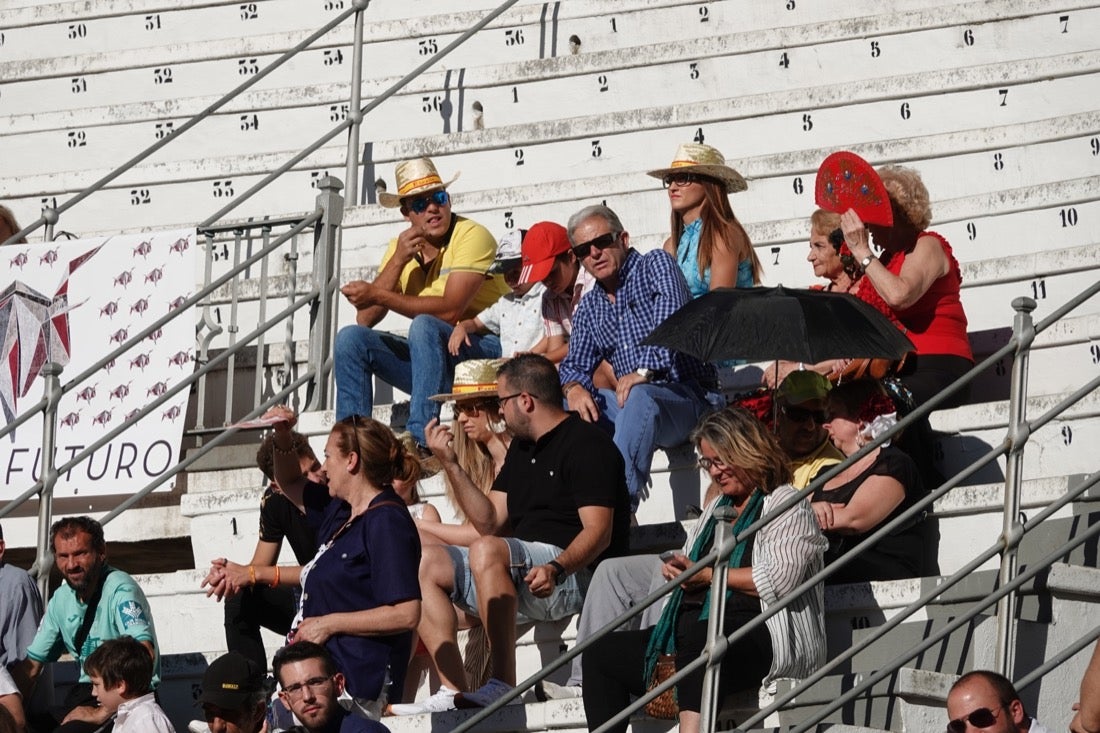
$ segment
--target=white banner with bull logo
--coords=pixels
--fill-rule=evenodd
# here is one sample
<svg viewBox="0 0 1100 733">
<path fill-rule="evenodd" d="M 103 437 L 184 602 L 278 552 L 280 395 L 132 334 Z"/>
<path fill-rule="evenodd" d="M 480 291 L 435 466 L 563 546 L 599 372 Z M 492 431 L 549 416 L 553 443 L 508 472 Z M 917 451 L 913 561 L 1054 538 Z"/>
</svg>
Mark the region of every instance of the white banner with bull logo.
<svg viewBox="0 0 1100 733">
<path fill-rule="evenodd" d="M 64 385 L 164 315 L 177 308 L 193 293 L 196 269 L 196 234 L 194 229 L 0 247 L 0 424 L 6 426 L 43 397 L 42 366 L 51 360 L 64 366 L 59 380 Z M 75 467 L 59 476 L 55 491 L 57 498 L 135 493 L 177 462 L 188 398 L 186 389 L 138 421 L 136 413 L 194 371 L 195 331 L 193 316 L 176 318 L 138 342 L 61 399 L 58 411 L 56 465 L 60 467 L 102 435 L 124 424 L 127 429 Z M 42 460 L 42 421 L 39 415 L 0 439 L 0 502 L 16 497 L 40 479 Z M 160 488 L 171 489 L 171 479 Z"/>
</svg>

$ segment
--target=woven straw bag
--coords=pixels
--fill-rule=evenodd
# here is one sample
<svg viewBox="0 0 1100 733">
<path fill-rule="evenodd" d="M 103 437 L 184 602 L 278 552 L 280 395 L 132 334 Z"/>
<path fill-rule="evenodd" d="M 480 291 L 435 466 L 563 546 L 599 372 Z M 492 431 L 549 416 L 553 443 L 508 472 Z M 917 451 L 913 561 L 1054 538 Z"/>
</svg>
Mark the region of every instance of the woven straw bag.
<svg viewBox="0 0 1100 733">
<path fill-rule="evenodd" d="M 675 694 L 675 686 L 673 686 L 645 705 L 646 714 L 653 718 L 673 720 L 678 717 L 679 709 Z M 663 654 L 659 656 L 650 681 L 646 690 L 651 690 L 661 683 L 673 676 L 676 671 L 676 654 Z"/>
</svg>

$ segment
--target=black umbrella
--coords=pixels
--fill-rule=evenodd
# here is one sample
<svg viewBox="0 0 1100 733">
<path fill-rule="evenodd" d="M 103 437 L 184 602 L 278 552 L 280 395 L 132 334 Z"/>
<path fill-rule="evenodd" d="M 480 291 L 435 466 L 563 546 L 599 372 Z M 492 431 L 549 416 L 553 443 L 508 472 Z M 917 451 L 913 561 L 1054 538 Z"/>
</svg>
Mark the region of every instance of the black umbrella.
<svg viewBox="0 0 1100 733">
<path fill-rule="evenodd" d="M 722 288 L 711 291 L 683 306 L 650 333 L 643 344 L 667 347 L 712 362 L 734 359 L 757 361 L 780 359 L 810 363 L 842 358 L 882 358 L 899 359 L 914 349 L 913 344 L 892 322 L 871 306 L 848 294 L 779 287 L 768 288 Z"/>
</svg>

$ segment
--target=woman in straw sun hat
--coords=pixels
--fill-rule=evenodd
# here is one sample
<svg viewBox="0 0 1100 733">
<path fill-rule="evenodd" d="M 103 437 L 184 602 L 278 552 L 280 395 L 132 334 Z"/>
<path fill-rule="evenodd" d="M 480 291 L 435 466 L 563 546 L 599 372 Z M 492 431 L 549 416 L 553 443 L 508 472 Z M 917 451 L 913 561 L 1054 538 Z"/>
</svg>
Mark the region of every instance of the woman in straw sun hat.
<svg viewBox="0 0 1100 733">
<path fill-rule="evenodd" d="M 761 281 L 762 266 L 753 249 L 748 236 L 732 209 L 727 195 L 747 189 L 746 181 L 736 170 L 726 164 L 724 156 L 714 147 L 697 143 L 686 143 L 680 145 L 669 167 L 647 172 L 650 176 L 660 179 L 667 190 L 671 209 L 671 235 L 664 244 L 664 249 L 677 259 L 693 297 L 698 297 L 712 289 L 720 287 L 751 287 Z"/>
<path fill-rule="evenodd" d="M 441 445 L 455 452 L 459 466 L 486 495 L 502 466 L 512 437 L 503 420 L 498 400 L 496 376 L 499 368 L 504 362 L 498 359 L 474 359 L 458 363 L 451 393 L 432 395 L 431 400 L 438 402 L 453 402 L 454 419 L 451 427 L 430 424 L 426 431 L 432 451 L 438 453 Z M 421 529 L 446 544 L 466 546 L 480 535 L 470 525 L 438 525 Z M 445 488 L 448 499 L 457 508 L 449 478 L 446 476 Z M 438 433 L 442 439 L 432 442 L 431 438 L 433 433 Z M 449 442 L 442 440 L 443 435 Z"/>
<path fill-rule="evenodd" d="M 498 359 L 474 359 L 461 362 L 456 366 L 452 392 L 431 396 L 432 401 L 453 402 L 454 419 L 451 427 L 442 426 L 433 420 L 425 430 L 434 453 L 442 447 L 454 451 L 458 465 L 476 486 L 487 495 L 503 464 L 512 436 L 506 427 L 501 414 L 496 384 L 498 370 L 503 361 Z M 480 536 L 461 513 L 455 498 L 450 476 L 444 471 L 446 495 L 461 524 L 444 523 L 416 520 L 424 543 L 460 546 L 467 546 Z M 490 674 L 487 638 L 481 625 L 476 625 L 458 638 L 463 650 L 464 667 L 472 689 L 476 689 L 487 681 Z M 429 659 L 413 661 L 415 668 L 430 665 Z M 416 688 L 407 686 L 405 699 L 411 701 Z"/>
</svg>

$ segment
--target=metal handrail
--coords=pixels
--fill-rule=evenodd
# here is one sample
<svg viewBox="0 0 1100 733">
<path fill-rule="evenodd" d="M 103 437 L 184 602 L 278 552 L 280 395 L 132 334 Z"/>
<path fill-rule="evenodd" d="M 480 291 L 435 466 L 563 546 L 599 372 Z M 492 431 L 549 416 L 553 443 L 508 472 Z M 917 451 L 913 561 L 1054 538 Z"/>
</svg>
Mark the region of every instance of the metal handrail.
<svg viewBox="0 0 1100 733">
<path fill-rule="evenodd" d="M 324 211 L 318 210 L 306 217 L 269 247 L 261 250 L 247 260 L 239 267 L 228 271 L 185 300 L 180 307 L 160 317 L 129 340 L 124 342 L 92 365 L 71 379 L 62 386 L 62 395 L 66 394 L 97 373 L 108 363 L 130 350 L 132 345 L 153 333 L 205 298 L 241 272 L 248 266 L 257 262 L 272 252 L 290 236 L 298 234 L 308 226 L 321 220 Z M 37 403 L 0 430 L 0 438 L 5 436 L 39 411 L 41 403 Z M 4 516 L 4 510 L 0 508 L 0 517 Z"/>
<path fill-rule="evenodd" d="M 200 230 L 211 226 L 345 130 L 351 129 L 346 164 L 348 198 L 354 202 L 358 175 L 358 157 L 356 149 L 363 117 L 400 91 L 411 81 L 436 64 L 515 4 L 519 0 L 505 0 L 464 32 L 372 99 L 367 105 L 359 108 L 362 80 L 363 12 L 368 8 L 370 0 L 356 0 L 349 8 L 341 12 L 289 50 L 280 55 L 257 73 L 189 119 L 169 135 L 151 145 L 79 192 L 59 206 L 44 209 L 40 217 L 0 244 L 15 243 L 43 226 L 48 227 L 47 240 L 52 234 L 52 226 L 58 222 L 60 215 L 119 177 L 175 140 L 320 39 L 353 14 L 357 16 L 354 29 L 351 89 L 351 102 L 357 106 L 346 118 L 259 181 L 237 196 L 199 225 Z"/>
<path fill-rule="evenodd" d="M 133 418 L 141 419 L 192 384 L 205 384 L 205 376 L 224 362 L 233 362 L 237 353 L 253 346 L 262 334 L 282 323 L 290 324 L 294 314 L 306 307 L 310 308 L 312 342 L 329 342 L 315 351 L 318 357 L 311 361 L 312 367 L 266 401 L 255 406 L 247 417 L 253 417 L 303 386 L 308 386 L 310 405 L 325 398 L 332 372 L 331 343 L 334 336 L 333 317 L 338 280 L 337 273 L 330 271 L 336 261 L 335 246 L 343 212 L 343 201 L 339 194 L 342 184 L 338 179 L 326 177 L 320 181 L 315 211 L 297 219 L 288 229 L 244 261 L 239 261 L 224 274 L 212 280 L 184 302 L 64 386 L 58 383 L 59 366 L 49 364 L 42 370 L 46 380 L 45 407 L 32 407 L 29 413 L 43 412 L 43 447 L 52 447 L 57 426 L 57 405 L 61 396 L 92 374 L 108 361 L 120 355 L 165 323 L 184 314 L 227 282 L 238 277 L 289 241 L 296 244 L 299 233 L 313 225 L 315 262 L 312 287 L 297 300 L 292 287 L 287 306 L 236 342 L 139 410 Z M 48 598 L 48 577 L 53 558 L 48 542 L 54 484 L 61 473 L 70 470 L 127 429 L 132 422 L 128 421 L 105 433 L 57 469 L 52 448 L 43 455 L 41 477 L 30 489 L 0 508 L 0 517 L 7 515 L 37 493 L 40 498 L 36 560 L 32 567 L 44 600 Z M 230 427 L 127 498 L 104 517 L 102 523 L 110 521 L 235 434 L 237 430 Z M 20 415 L 20 425 L 29 416 Z"/>
<path fill-rule="evenodd" d="M 326 133 L 239 195 L 210 217 L 207 222 L 216 221 L 243 203 L 284 173 L 292 168 L 339 134 L 353 125 L 357 126 L 362 122 L 362 118 L 396 93 L 467 40 L 519 0 L 506 0 L 458 37 L 382 92 L 366 105 L 357 111 L 349 114 L 348 118 Z M 354 151 L 349 151 L 347 163 L 349 182 L 349 191 L 353 190 L 351 181 L 357 180 L 357 168 L 351 161 L 358 162 Z"/>
<path fill-rule="evenodd" d="M 357 0 L 352 6 L 337 15 L 294 47 L 280 55 L 269 64 L 185 122 L 170 134 L 149 146 L 73 196 L 59 206 L 43 209 L 42 216 L 0 244 L 5 244 L 17 242 L 42 226 L 52 227 L 59 219 L 60 215 L 82 201 L 180 137 L 229 102 L 268 76 L 299 53 L 324 36 L 353 13 L 359 13 L 367 7 L 369 0 Z M 208 226 L 212 220 L 207 220 L 202 226 Z"/>
<path fill-rule="evenodd" d="M 801 495 L 779 503 L 770 514 L 744 530 L 736 539 L 740 541 L 751 536 L 847 467 L 926 415 L 1008 354 L 1029 349 L 1035 336 L 1100 291 L 1098 282 L 1078 294 L 1025 334 L 1015 333 L 1006 345 L 996 351 L 941 393 L 918 408 L 890 429 L 839 464 L 820 474 Z M 890 522 L 868 537 L 849 552 L 723 640 L 723 649 L 780 611 L 895 528 L 911 520 L 964 480 L 1012 448 L 1012 435 Z M 455 733 L 469 730 L 532 686 L 569 662 L 577 655 L 665 596 L 686 579 L 717 562 L 720 554 L 713 550 L 682 573 L 652 592 L 619 617 L 549 663 L 510 692 L 456 727 Z M 747 724 L 757 723 L 794 698 L 837 666 L 868 646 L 1006 547 L 1019 541 L 1019 535 L 1010 542 L 1003 536 L 991 554 L 967 565 L 965 569 L 921 597 L 873 633 L 859 646 L 851 648 L 752 718 Z M 632 703 L 598 730 L 603 731 L 619 722 L 674 685 L 679 679 L 703 665 L 716 663 L 721 658 L 705 651 L 703 655 Z M 1092 380 L 1027 425 L 1026 433 L 1034 432 L 1100 386 L 1099 377 Z M 1026 312 L 1034 302 L 1024 298 L 1012 302 L 1018 312 Z M 1086 489 L 1087 485 L 1061 502 L 1057 509 Z M 1035 518 L 1040 521 L 1054 511 L 1049 507 Z"/>
<path fill-rule="evenodd" d="M 867 690 L 910 660 L 948 636 L 983 610 L 1008 594 L 1013 593 L 1038 574 L 1056 562 L 1066 553 L 1100 534 L 1100 523 L 1091 526 L 1017 575 L 1012 581 L 994 591 L 984 599 L 979 600 L 973 609 L 949 622 L 939 631 L 927 637 L 915 646 L 893 659 L 862 682 L 823 707 L 816 716 L 794 728 L 790 733 L 802 733 L 823 720 L 826 716 Z M 1080 488 L 1081 493 L 1100 481 L 1100 471 L 1085 478 Z"/>
<path fill-rule="evenodd" d="M 363 117 L 457 47 L 518 1 L 507 0 L 460 36 L 379 95 L 368 104 L 360 108 L 356 101 L 361 91 L 361 52 L 363 12 L 369 4 L 369 0 L 357 0 L 351 7 L 337 16 L 294 48 L 283 54 L 257 74 L 251 77 L 175 130 L 173 134 L 155 143 L 59 206 L 43 210 L 42 216 L 30 225 L 13 235 L 9 242 L 23 237 L 45 225 L 50 231 L 60 215 L 123 174 L 199 123 L 229 101 L 267 76 L 299 52 L 310 45 L 355 13 L 356 23 L 353 69 L 352 100 L 355 110 L 348 118 L 234 199 L 199 226 L 204 231 L 214 228 L 216 222 L 345 130 L 349 130 L 349 151 L 347 159 L 348 192 L 354 202 L 356 196 L 358 155 L 356 150 L 359 130 Z M 1046 424 L 1067 407 L 1095 389 L 1100 383 L 1100 379 L 1093 379 L 1035 421 L 1027 422 L 1020 412 L 1009 427 L 1009 434 L 1001 446 L 993 449 L 979 460 L 958 474 L 909 510 L 868 538 L 843 558 L 817 574 L 781 601 L 770 606 L 767 614 L 761 614 L 750 623 L 727 638 L 723 638 L 717 649 L 708 651 L 681 672 L 685 674 L 703 664 L 713 665 L 723 656 L 726 645 L 784 608 L 801 594 L 857 556 L 860 550 L 876 541 L 894 526 L 911 519 L 970 475 L 1007 451 L 1022 453 L 1021 447 L 1031 433 Z M 976 378 L 979 374 L 1010 353 L 1023 354 L 1025 360 L 1035 334 L 1039 333 L 1077 306 L 1100 291 L 1100 281 L 1069 301 L 1033 327 L 1025 336 L 1018 331 L 1010 341 L 946 390 L 924 404 L 882 436 L 851 456 L 843 463 L 826 472 L 811 484 L 811 489 L 822 484 L 890 438 L 902 431 L 905 427 L 923 418 Z M 649 605 L 665 595 L 685 578 L 712 564 L 725 562 L 724 553 L 714 551 L 696 563 L 679 578 L 671 580 L 622 617 L 603 628 L 584 643 L 578 645 L 527 681 L 513 693 L 504 697 L 458 727 L 457 731 L 469 730 L 473 725 L 486 717 L 531 684 L 559 668 L 600 638 L 618 627 L 622 622 L 639 614 Z M 329 291 L 336 281 L 336 273 L 326 279 L 324 287 L 318 288 L 316 282 L 303 299 L 295 301 L 291 297 L 291 303 L 270 321 L 263 323 L 242 340 L 213 359 L 191 376 L 196 379 L 224 361 L 230 359 L 285 316 L 296 311 L 317 297 Z M 999 552 L 1004 557 L 1026 532 L 1051 514 L 1056 507 L 1053 503 L 1032 520 L 1021 525 L 1015 520 L 1015 512 L 1007 512 L 1005 529 L 999 542 L 980 556 L 966 566 L 975 568 Z M 229 439 L 236 431 L 230 428 L 214 438 L 171 470 L 170 475 L 162 475 L 152 484 L 129 498 L 107 515 L 102 521 L 106 522 L 116 517 L 170 477 L 181 471 L 222 442 Z M 1050 563 L 1030 566 L 1026 572 L 1017 575 L 1011 561 L 1003 574 L 1005 581 L 1000 589 L 962 621 L 968 620 L 996 600 L 1007 599 L 1008 615 L 1011 619 L 1011 599 L 1016 589 Z M 248 415 L 253 416 L 260 413 L 267 405 L 274 404 L 304 385 L 316 383 L 318 377 L 331 370 L 333 360 L 329 357 L 313 362 L 313 367 Z M 763 518 L 738 535 L 738 541 L 747 538 L 803 499 L 804 495 L 781 504 L 767 517 Z M 900 613 L 889 622 L 895 626 L 912 613 L 909 608 L 919 608 L 965 576 L 960 571 L 951 577 L 957 579 L 943 582 L 930 597 L 923 596 L 905 609 L 909 612 L 904 617 Z M 121 432 L 122 428 L 117 428 L 58 469 L 50 469 L 55 475 L 71 468 Z M 68 392 L 104 364 L 127 350 L 125 343 L 96 365 L 62 386 L 56 396 Z M 0 438 L 25 422 L 32 415 L 47 410 L 51 399 L 43 398 L 25 413 L 0 431 Z M 776 709 L 818 679 L 806 679 L 786 696 L 782 697 L 751 720 L 754 723 Z M 1099 532 L 1099 525 L 1068 542 L 1050 556 L 1052 562 L 1062 555 L 1066 549 L 1072 549 Z M 30 492 L 0 508 L 0 518 L 9 513 L 44 486 L 41 479 Z M 1058 507 L 1071 500 L 1097 481 L 1094 475 L 1059 499 Z M 145 407 L 139 414 L 143 417 L 184 387 L 178 386 Z M 888 665 L 861 686 L 860 693 L 895 670 Z M 814 724 L 858 693 L 854 688 L 824 711 Z M 675 683 L 675 677 L 633 705 L 635 709 Z M 254 263 L 288 236 L 284 235 L 277 242 L 239 266 L 243 269 Z M 141 339 L 172 318 L 164 317 L 137 336 L 134 340 Z M 224 275 L 202 291 L 216 289 L 231 279 L 232 275 Z M 205 295 L 197 294 L 188 299 L 181 312 L 196 304 Z M 1074 642 L 1078 650 L 1095 638 L 1095 634 Z M 860 646 L 848 650 L 842 661 L 854 656 L 855 650 L 865 648 Z M 1035 671 L 1026 679 L 1028 684 L 1038 678 Z M 924 641 L 916 653 L 930 646 L 929 640 Z M 629 708 L 614 720 L 620 720 L 629 714 Z M 899 666 L 916 654 L 900 658 Z M 325 325 L 334 334 L 334 321 Z M 867 644 L 884 635 L 883 631 Z M 1006 502 L 1010 493 L 1006 488 Z M 1011 639 L 1011 630 L 1006 638 Z"/>
<path fill-rule="evenodd" d="M 58 389 L 58 397 L 73 389 L 89 376 L 96 373 L 109 361 L 124 353 L 162 325 L 172 320 L 220 286 L 221 282 L 216 282 L 191 296 L 183 306 L 158 320 L 133 338 L 125 342 L 113 352 L 69 382 Z M 141 419 L 184 389 L 189 389 L 199 378 L 215 368 L 228 358 L 233 350 L 226 350 L 146 405 L 134 418 Z M 60 474 L 70 470 L 108 442 L 129 428 L 128 424 L 121 424 L 96 440 L 55 471 Z M 43 476 L 26 491 L 0 508 L 0 519 L 9 514 L 24 502 L 41 491 L 47 478 Z M 301 224 L 285 234 L 250 260 L 265 256 L 306 226 L 319 220 L 322 215 L 318 212 L 302 220 Z M 262 332 L 282 321 L 282 317 L 291 314 L 311 301 L 306 297 L 295 306 L 274 317 L 266 324 L 262 324 L 252 335 Z M 33 408 L 21 415 L 20 424 L 38 412 Z M 251 339 L 246 339 L 237 345 L 236 351 L 243 350 Z M 231 270 L 218 281 L 228 279 L 239 273 Z M 0 430 L 0 438 L 11 430 Z M 238 268 L 243 271 L 243 264 Z"/>
<path fill-rule="evenodd" d="M 783 513 L 793 507 L 840 472 L 877 448 L 910 425 L 925 417 L 937 405 L 947 399 L 1016 348 L 1015 338 L 977 365 L 943 392 L 919 407 L 895 425 L 838 464 L 819 474 L 800 495 L 779 503 L 771 514 L 756 521 L 737 536 L 737 542 L 749 538 Z M 616 619 L 595 632 L 584 642 L 576 645 L 545 665 L 542 669 L 493 704 L 485 708 L 456 728 L 454 733 L 461 733 L 521 695 L 523 691 L 563 666 L 604 636 L 615 631 L 624 623 L 643 613 L 650 606 L 667 595 L 683 581 L 717 562 L 719 554 L 712 550 L 678 576 L 652 592 Z M 908 520 L 917 514 L 925 504 L 921 501 L 894 521 Z M 789 601 L 780 601 L 768 610 L 777 612 L 795 599 L 804 587 L 800 586 L 790 597 Z M 829 567 L 839 567 L 857 555 L 862 543 Z M 1003 447 L 984 461 L 983 466 L 1007 449 Z M 934 500 L 941 495 L 936 492 L 930 492 Z M 876 532 L 868 541 L 880 537 Z M 892 524 L 879 532 L 889 531 Z M 663 686 L 658 693 L 668 688 Z"/>
</svg>

